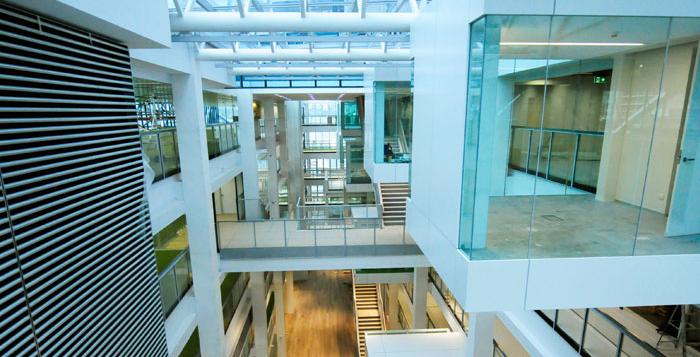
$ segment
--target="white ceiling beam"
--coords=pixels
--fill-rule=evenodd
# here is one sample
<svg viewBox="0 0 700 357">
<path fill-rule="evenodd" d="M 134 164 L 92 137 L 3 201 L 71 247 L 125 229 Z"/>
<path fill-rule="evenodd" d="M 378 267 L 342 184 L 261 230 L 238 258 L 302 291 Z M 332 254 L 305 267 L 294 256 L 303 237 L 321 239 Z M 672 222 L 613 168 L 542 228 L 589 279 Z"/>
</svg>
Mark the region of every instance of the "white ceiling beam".
<svg viewBox="0 0 700 357">
<path fill-rule="evenodd" d="M 281 67 L 290 68 L 305 67 L 324 68 L 352 68 L 356 67 L 389 68 L 410 68 L 412 64 L 408 61 L 385 61 L 381 62 L 361 61 L 356 62 L 338 61 L 310 62 L 270 62 L 253 61 L 249 62 L 219 62 L 215 64 L 215 68 L 266 68 L 271 67 L 276 68 Z"/>
<path fill-rule="evenodd" d="M 305 19 L 306 15 L 308 4 L 308 0 L 300 0 L 300 9 L 301 17 Z"/>
<path fill-rule="evenodd" d="M 314 42 L 318 43 L 331 42 L 410 42 L 410 35 L 393 35 L 381 36 L 353 35 L 327 36 L 287 36 L 283 34 L 265 35 L 226 34 L 200 35 L 196 34 L 177 34 L 172 36 L 172 42 L 273 42 Z"/>
<path fill-rule="evenodd" d="M 215 10 L 213 5 L 207 0 L 196 0 L 196 1 L 204 10 L 209 11 L 213 11 Z"/>
<path fill-rule="evenodd" d="M 234 75 L 245 76 L 268 75 L 361 75 L 372 69 L 369 67 L 360 67 L 344 68 L 340 67 L 334 68 L 329 67 L 319 68 L 309 66 L 307 67 L 297 67 L 293 68 L 283 67 L 266 67 L 258 68 L 254 67 L 240 68 L 232 68 L 230 72 Z"/>
<path fill-rule="evenodd" d="M 363 19 L 367 18 L 366 17 L 366 0 L 357 0 L 358 8 L 358 12 L 360 13 L 360 17 Z"/>
<path fill-rule="evenodd" d="M 416 14 L 411 13 L 368 13 L 365 18 L 359 18 L 356 13 L 323 13 L 307 12 L 306 17 L 302 18 L 296 13 L 272 12 L 251 12 L 242 17 L 237 14 L 228 12 L 189 12 L 180 17 L 175 14 L 171 14 L 171 31 L 176 32 L 409 32 L 411 23 Z"/>
<path fill-rule="evenodd" d="M 344 49 L 314 49 L 312 53 L 304 49 L 284 49 L 280 48 L 273 52 L 268 49 L 245 49 L 239 48 L 237 52 L 233 52 L 229 49 L 221 49 L 203 48 L 198 52 L 197 59 L 201 61 L 409 61 L 413 58 L 409 49 L 395 49 L 386 51 L 374 49 L 358 49 L 348 52 Z"/>
</svg>

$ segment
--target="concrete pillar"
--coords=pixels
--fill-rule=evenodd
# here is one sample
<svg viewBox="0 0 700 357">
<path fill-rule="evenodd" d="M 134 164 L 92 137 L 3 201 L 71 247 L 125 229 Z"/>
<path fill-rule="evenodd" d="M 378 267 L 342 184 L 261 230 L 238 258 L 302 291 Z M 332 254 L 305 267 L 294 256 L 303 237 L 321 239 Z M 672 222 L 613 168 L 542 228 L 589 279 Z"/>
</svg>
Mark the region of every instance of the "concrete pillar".
<svg viewBox="0 0 700 357">
<path fill-rule="evenodd" d="M 399 302 L 398 298 L 400 284 L 388 284 L 388 293 L 386 298 L 388 305 L 388 309 L 387 313 L 389 318 L 389 328 L 393 330 L 401 329 L 399 319 Z"/>
<path fill-rule="evenodd" d="M 255 125 L 253 109 L 253 94 L 248 90 L 241 90 L 236 93 L 239 110 L 239 142 L 241 149 L 242 158 L 243 176 L 244 195 L 246 200 L 244 204 L 246 219 L 258 219 L 262 218 L 261 206 L 259 200 L 260 198 L 258 186 L 257 155 L 255 137 Z"/>
<path fill-rule="evenodd" d="M 495 317 L 495 313 L 490 312 L 474 313 L 469 313 L 469 327 L 467 339 L 467 357 L 493 356 L 493 334 Z"/>
<path fill-rule="evenodd" d="M 413 314 L 412 329 L 425 329 L 428 327 L 427 322 L 427 297 L 429 280 L 428 279 L 428 269 L 430 268 L 424 267 L 419 268 L 417 266 L 414 270 L 413 295 L 412 316 Z"/>
<path fill-rule="evenodd" d="M 194 292 L 196 296 L 196 317 L 202 356 L 218 357 L 224 355 L 225 350 L 221 293 L 219 285 L 219 262 L 215 234 L 215 229 L 209 178 L 209 164 L 204 112 L 202 85 L 198 64 L 194 59 L 196 54 L 190 50 L 190 64 L 192 73 L 172 75 L 173 102 L 177 116 L 176 124 L 179 147 L 184 148 L 179 153 L 185 210 L 188 226 L 189 246 L 191 260 Z"/>
<path fill-rule="evenodd" d="M 285 274 L 285 313 L 289 314 L 294 313 L 294 272 L 288 270 Z"/>
<path fill-rule="evenodd" d="M 285 101 L 284 108 L 286 124 L 286 138 L 288 161 L 288 194 L 290 213 L 296 214 L 296 204 L 298 199 L 303 196 L 304 185 L 303 178 L 302 148 L 301 145 L 302 139 L 300 109 L 300 103 L 297 101 Z"/>
<path fill-rule="evenodd" d="M 267 322 L 266 308 L 267 301 L 266 296 L 264 272 L 250 272 L 250 282 L 252 309 L 253 318 L 254 344 L 253 350 L 255 357 L 268 357 Z"/>
<path fill-rule="evenodd" d="M 276 320 L 276 327 L 277 357 L 286 357 L 286 347 L 285 324 L 285 307 L 284 286 L 283 282 L 284 278 L 284 272 L 279 271 L 273 273 L 273 287 L 275 299 L 274 305 Z"/>
<path fill-rule="evenodd" d="M 265 139 L 267 151 L 268 173 L 268 196 L 270 216 L 271 219 L 279 218 L 279 191 L 277 167 L 277 145 L 275 121 L 275 101 L 271 99 L 265 99 L 262 101 L 263 109 L 263 116 L 265 131 Z"/>
</svg>

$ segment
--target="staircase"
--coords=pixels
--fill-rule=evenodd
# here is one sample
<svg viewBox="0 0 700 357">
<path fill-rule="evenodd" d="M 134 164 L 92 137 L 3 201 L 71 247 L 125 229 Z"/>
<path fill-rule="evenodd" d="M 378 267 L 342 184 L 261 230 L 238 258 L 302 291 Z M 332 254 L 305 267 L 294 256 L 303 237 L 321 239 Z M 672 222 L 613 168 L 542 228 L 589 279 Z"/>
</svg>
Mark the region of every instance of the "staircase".
<svg viewBox="0 0 700 357">
<path fill-rule="evenodd" d="M 379 295 L 379 284 L 357 284 L 353 283 L 353 290 L 355 306 L 355 314 L 359 357 L 366 357 L 366 349 L 365 332 L 372 331 L 380 331 L 384 330 L 384 324 L 381 315 Z"/>
<path fill-rule="evenodd" d="M 404 225 L 405 221 L 406 207 L 406 200 L 410 195 L 410 187 L 408 183 L 380 183 L 379 186 L 381 197 L 381 201 L 383 209 L 382 218 L 385 226 L 398 225 Z"/>
</svg>

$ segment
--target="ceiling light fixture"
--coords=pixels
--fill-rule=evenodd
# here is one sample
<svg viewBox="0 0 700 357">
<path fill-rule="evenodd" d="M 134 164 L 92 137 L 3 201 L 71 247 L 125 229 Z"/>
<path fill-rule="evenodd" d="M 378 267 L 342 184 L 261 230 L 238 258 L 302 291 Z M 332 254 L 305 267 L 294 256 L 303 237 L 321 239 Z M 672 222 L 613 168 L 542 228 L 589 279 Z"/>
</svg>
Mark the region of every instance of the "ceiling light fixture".
<svg viewBox="0 0 700 357">
<path fill-rule="evenodd" d="M 598 46 L 607 47 L 622 47 L 639 46 L 643 46 L 645 43 L 625 42 L 501 42 L 500 45 L 505 46 L 569 46 L 585 46 L 594 47 Z"/>
</svg>

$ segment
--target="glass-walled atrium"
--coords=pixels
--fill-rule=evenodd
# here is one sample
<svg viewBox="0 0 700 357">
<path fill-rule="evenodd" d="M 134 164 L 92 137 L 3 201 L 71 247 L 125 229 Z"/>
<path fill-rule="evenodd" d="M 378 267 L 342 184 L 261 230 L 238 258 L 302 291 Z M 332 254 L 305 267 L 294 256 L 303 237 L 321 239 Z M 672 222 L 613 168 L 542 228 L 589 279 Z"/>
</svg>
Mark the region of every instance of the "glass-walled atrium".
<svg viewBox="0 0 700 357">
<path fill-rule="evenodd" d="M 698 87 L 698 45 L 700 37 L 700 19 L 649 17 L 523 16 L 486 16 L 471 24 L 468 100 L 464 155 L 461 237 L 461 248 L 469 252 L 471 259 L 488 259 L 700 253 L 700 170 L 695 162 L 700 132 L 700 91 Z"/>
</svg>

